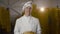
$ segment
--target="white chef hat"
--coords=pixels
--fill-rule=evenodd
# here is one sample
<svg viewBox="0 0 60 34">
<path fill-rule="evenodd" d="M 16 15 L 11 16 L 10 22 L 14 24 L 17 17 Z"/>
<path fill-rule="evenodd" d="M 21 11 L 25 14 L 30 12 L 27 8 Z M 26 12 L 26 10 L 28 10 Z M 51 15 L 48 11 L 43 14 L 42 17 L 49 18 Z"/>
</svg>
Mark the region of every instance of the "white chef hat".
<svg viewBox="0 0 60 34">
<path fill-rule="evenodd" d="M 25 3 L 22 9 L 23 12 L 25 8 L 29 6 L 30 7 L 32 8 L 32 1 L 29 1 Z"/>
</svg>

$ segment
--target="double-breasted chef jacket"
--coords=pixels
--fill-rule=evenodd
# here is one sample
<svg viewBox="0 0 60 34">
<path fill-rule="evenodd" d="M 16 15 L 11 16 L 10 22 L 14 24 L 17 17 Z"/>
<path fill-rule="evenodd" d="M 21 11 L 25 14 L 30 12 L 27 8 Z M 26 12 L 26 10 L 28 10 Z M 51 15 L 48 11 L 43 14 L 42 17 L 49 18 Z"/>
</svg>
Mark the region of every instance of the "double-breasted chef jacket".
<svg viewBox="0 0 60 34">
<path fill-rule="evenodd" d="M 36 34 L 41 34 L 41 30 L 40 23 L 38 19 L 32 16 L 24 16 L 26 15 L 23 16 L 20 18 L 16 20 L 16 22 L 14 30 L 14 34 L 23 34 L 24 32 L 33 31 L 31 32 L 36 32 Z"/>
</svg>

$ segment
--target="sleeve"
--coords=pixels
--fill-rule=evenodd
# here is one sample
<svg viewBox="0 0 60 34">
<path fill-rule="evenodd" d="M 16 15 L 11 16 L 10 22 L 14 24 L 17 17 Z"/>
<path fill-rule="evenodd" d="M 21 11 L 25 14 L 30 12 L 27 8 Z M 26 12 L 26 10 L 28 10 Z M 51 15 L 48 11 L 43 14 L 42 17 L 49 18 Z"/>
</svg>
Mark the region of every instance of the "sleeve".
<svg viewBox="0 0 60 34">
<path fill-rule="evenodd" d="M 41 34 L 41 29 L 40 24 L 38 19 L 37 21 L 37 34 Z"/>
<path fill-rule="evenodd" d="M 19 24 L 17 19 L 14 30 L 14 34 L 19 34 Z"/>
</svg>

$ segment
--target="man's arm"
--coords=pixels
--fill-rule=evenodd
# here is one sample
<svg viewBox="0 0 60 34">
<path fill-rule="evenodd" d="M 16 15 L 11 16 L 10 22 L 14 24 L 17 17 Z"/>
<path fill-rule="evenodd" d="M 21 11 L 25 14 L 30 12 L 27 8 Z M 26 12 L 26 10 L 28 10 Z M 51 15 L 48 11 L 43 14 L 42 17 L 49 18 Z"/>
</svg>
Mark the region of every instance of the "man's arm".
<svg viewBox="0 0 60 34">
<path fill-rule="evenodd" d="M 38 19 L 37 24 L 37 34 L 41 34 L 41 29 L 40 24 Z"/>
<path fill-rule="evenodd" d="M 19 34 L 19 24 L 17 19 L 16 24 L 14 30 L 14 34 Z"/>
</svg>

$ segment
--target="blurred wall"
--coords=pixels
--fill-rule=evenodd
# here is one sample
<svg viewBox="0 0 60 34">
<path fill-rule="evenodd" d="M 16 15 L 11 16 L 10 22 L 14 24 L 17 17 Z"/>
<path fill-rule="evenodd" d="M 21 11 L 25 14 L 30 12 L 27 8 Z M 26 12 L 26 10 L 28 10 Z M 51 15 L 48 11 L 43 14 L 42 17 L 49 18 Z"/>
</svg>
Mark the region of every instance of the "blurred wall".
<svg viewBox="0 0 60 34">
<path fill-rule="evenodd" d="M 4 7 L 0 7 L 0 26 L 2 27 L 0 27 L 2 30 L 3 34 L 4 32 L 7 33 L 11 33 L 11 27 L 10 18 L 9 9 L 5 9 Z M 1 34 L 2 34 L 2 33 L 1 32 Z M 1 30 L 0 30 L 0 31 L 1 31 Z"/>
</svg>

